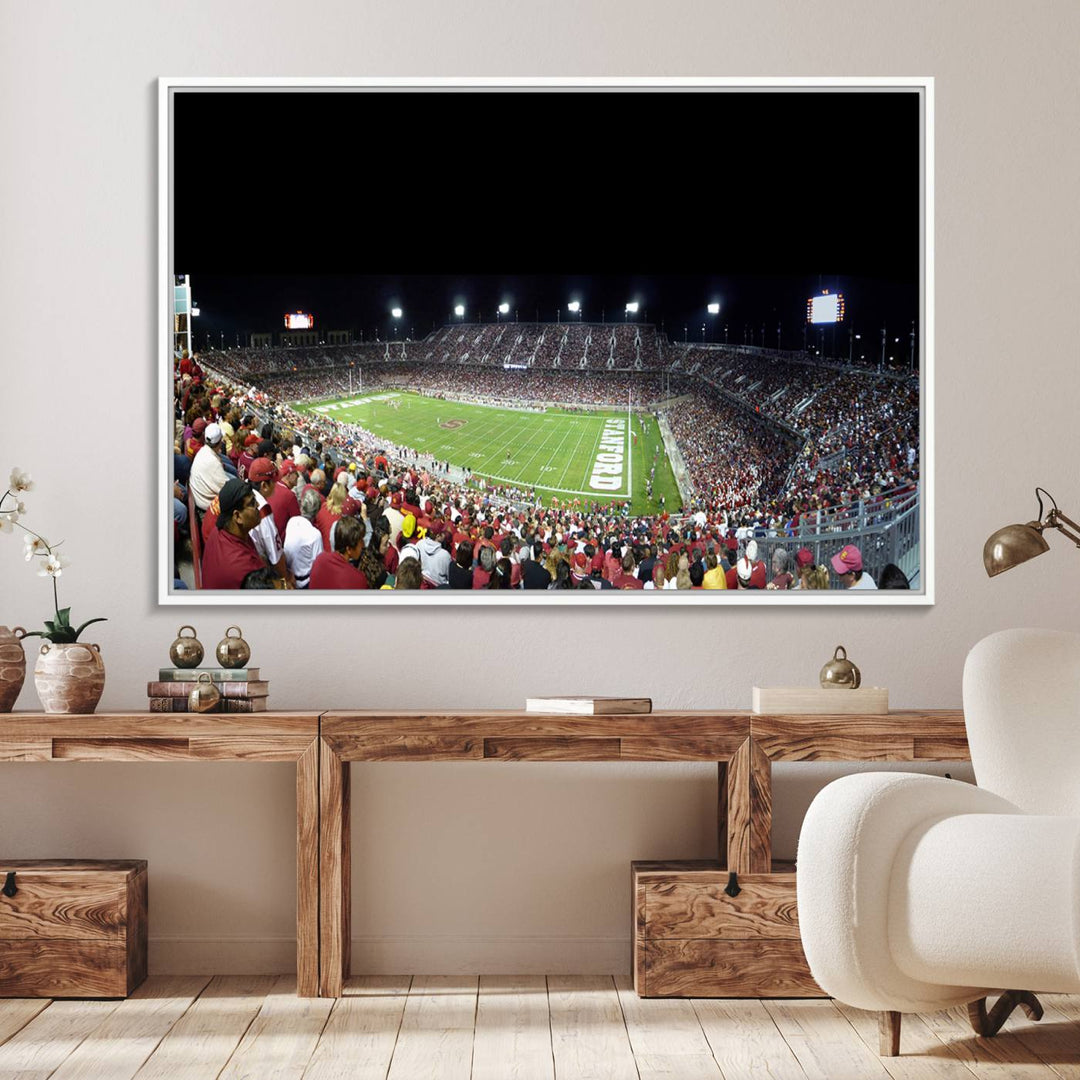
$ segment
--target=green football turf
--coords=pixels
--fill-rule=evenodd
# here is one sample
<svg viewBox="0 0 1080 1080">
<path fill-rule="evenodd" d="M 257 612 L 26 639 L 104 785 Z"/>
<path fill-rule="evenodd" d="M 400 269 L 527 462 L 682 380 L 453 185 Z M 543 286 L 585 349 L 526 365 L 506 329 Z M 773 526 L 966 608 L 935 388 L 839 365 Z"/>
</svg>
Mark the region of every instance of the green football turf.
<svg viewBox="0 0 1080 1080">
<path fill-rule="evenodd" d="M 601 461 L 616 473 L 594 474 L 605 431 L 626 433 L 627 411 L 601 410 L 585 413 L 552 409 L 539 413 L 431 399 L 413 393 L 380 391 L 294 405 L 300 411 L 312 412 L 359 424 L 376 435 L 472 471 L 474 476 L 535 490 L 547 503 L 552 496 L 584 502 L 631 499 L 633 513 L 659 513 L 661 494 L 668 510 L 677 510 L 681 501 L 655 416 L 633 415 L 629 457 L 624 450 L 621 463 Z M 646 480 L 658 448 L 652 499 L 646 497 Z M 618 485 L 614 490 L 594 488 L 593 481 L 607 475 Z"/>
</svg>

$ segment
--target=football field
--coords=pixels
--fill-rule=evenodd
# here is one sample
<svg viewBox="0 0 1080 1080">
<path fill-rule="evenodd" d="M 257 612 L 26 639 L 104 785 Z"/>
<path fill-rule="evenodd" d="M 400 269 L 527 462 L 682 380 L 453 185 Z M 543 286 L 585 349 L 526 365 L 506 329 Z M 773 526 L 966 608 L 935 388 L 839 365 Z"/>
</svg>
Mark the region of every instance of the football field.
<svg viewBox="0 0 1080 1080">
<path fill-rule="evenodd" d="M 616 410 L 573 412 L 558 409 L 536 412 L 434 399 L 407 392 L 381 391 L 294 405 L 296 409 L 355 423 L 387 441 L 472 471 L 475 477 L 535 490 L 543 499 L 631 500 L 633 513 L 658 512 L 662 494 L 667 509 L 677 509 L 680 499 L 655 416 Z M 647 497 L 647 480 L 655 465 L 652 498 Z"/>
</svg>

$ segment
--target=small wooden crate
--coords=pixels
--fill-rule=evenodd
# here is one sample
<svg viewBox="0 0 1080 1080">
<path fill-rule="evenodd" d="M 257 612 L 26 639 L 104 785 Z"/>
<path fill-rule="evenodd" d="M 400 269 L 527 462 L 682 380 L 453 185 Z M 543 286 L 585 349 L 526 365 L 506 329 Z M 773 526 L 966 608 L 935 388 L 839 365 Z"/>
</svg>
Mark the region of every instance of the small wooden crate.
<svg viewBox="0 0 1080 1080">
<path fill-rule="evenodd" d="M 0 890 L 0 997 L 47 997 L 116 998 L 128 996 L 147 976 L 147 864 L 145 860 L 99 861 L 56 860 L 0 861 L 0 889 L 9 882 L 15 893 L 10 897 Z"/>
<path fill-rule="evenodd" d="M 729 882 L 729 872 L 707 861 L 632 862 L 634 910 L 633 972 L 635 989 L 641 997 L 825 997 L 811 976 L 801 945 L 797 921 L 794 863 L 773 862 L 771 874 L 738 875 L 739 894 L 733 898 L 724 891 Z"/>
</svg>

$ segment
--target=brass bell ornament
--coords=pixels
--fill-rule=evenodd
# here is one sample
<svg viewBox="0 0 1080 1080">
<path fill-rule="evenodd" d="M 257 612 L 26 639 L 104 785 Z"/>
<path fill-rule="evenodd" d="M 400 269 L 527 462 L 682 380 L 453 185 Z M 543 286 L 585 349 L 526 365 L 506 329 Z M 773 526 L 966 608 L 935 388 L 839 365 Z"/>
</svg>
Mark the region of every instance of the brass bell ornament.
<svg viewBox="0 0 1080 1080">
<path fill-rule="evenodd" d="M 178 631 L 178 635 L 170 647 L 169 654 L 174 666 L 180 668 L 195 668 L 202 662 L 204 655 L 204 648 L 197 638 L 195 628 L 189 625 L 184 625 Z M 184 630 L 191 631 L 190 636 L 184 637 Z"/>
<path fill-rule="evenodd" d="M 824 665 L 820 673 L 820 683 L 823 688 L 852 689 L 858 689 L 861 683 L 861 674 L 859 668 L 851 661 L 847 657 L 846 649 L 842 645 L 836 647 L 833 658 Z"/>
<path fill-rule="evenodd" d="M 245 666 L 250 658 L 251 652 L 249 645 L 242 637 L 242 630 L 236 626 L 229 626 L 226 631 L 225 638 L 217 645 L 216 654 L 220 666 L 224 668 L 241 668 Z M 235 637 L 230 636 L 232 631 L 236 631 Z"/>
<path fill-rule="evenodd" d="M 204 713 L 213 711 L 218 708 L 222 696 L 214 684 L 209 673 L 204 671 L 199 674 L 197 682 L 188 695 L 188 712 Z"/>
</svg>

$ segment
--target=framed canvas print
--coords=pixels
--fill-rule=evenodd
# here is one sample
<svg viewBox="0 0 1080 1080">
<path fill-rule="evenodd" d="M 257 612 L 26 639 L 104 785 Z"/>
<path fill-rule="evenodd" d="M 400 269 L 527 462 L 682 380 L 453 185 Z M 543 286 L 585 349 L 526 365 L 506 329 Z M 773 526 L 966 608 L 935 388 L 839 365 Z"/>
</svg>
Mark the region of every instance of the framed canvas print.
<svg viewBox="0 0 1080 1080">
<path fill-rule="evenodd" d="M 160 84 L 159 376 L 160 380 L 159 601 L 164 604 L 924 604 L 933 603 L 933 84 L 931 79 L 161 79 Z"/>
</svg>

